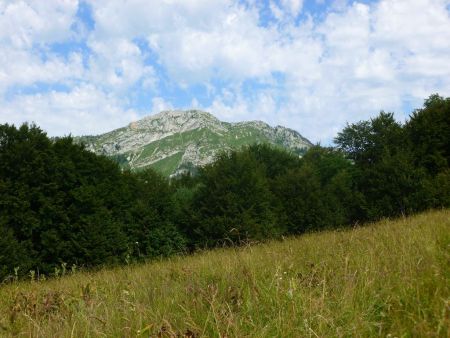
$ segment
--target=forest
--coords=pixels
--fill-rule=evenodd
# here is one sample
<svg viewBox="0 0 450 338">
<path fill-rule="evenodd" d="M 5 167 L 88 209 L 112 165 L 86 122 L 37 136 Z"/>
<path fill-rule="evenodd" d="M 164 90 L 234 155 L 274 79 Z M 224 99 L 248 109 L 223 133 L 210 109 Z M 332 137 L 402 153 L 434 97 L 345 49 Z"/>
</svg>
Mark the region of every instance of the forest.
<svg viewBox="0 0 450 338">
<path fill-rule="evenodd" d="M 33 274 L 51 276 L 65 269 L 91 268 L 108 265 L 127 264 L 153 258 L 193 252 L 200 249 L 247 244 L 320 230 L 353 226 L 366 222 L 412 214 L 429 209 L 450 207 L 450 99 L 435 94 L 426 99 L 422 108 L 415 110 L 404 123 L 398 122 L 392 113 L 381 112 L 372 119 L 348 124 L 335 138 L 333 147 L 313 146 L 303 157 L 263 144 L 251 145 L 238 151 L 222 152 L 214 162 L 200 169 L 196 177 L 184 176 L 170 180 L 150 169 L 138 172 L 123 171 L 113 160 L 89 152 L 68 137 L 52 139 L 36 125 L 0 125 L 0 283 Z"/>
</svg>

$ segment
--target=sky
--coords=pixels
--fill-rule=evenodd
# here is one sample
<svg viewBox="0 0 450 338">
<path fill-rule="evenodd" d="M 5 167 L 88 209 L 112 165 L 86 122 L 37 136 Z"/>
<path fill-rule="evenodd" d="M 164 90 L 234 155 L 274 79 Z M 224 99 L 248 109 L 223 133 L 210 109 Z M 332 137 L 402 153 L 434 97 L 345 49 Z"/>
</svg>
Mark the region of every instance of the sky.
<svg viewBox="0 0 450 338">
<path fill-rule="evenodd" d="M 125 125 L 140 118 L 170 109 L 199 109 L 207 111 L 224 121 L 262 120 L 272 125 L 282 125 L 296 130 L 315 143 L 330 144 L 336 135 L 346 124 L 374 117 L 382 110 L 395 113 L 398 120 L 403 121 L 434 92 L 446 97 L 450 96 L 450 0 L 239 0 L 48 0 L 0 0 L 0 123 L 20 124 L 26 121 L 36 123 L 51 136 L 100 134 Z"/>
</svg>

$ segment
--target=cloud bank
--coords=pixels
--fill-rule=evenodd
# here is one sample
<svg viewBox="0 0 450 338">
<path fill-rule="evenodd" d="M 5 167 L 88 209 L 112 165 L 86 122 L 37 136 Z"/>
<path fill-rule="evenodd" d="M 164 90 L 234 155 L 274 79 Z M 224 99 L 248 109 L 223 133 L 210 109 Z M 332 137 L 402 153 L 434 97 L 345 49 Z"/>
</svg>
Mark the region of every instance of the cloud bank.
<svg viewBox="0 0 450 338">
<path fill-rule="evenodd" d="M 101 133 L 124 125 L 131 121 L 163 109 L 182 108 L 204 109 L 227 121 L 263 120 L 273 125 L 279 124 L 294 128 L 313 141 L 328 144 L 345 123 L 368 118 L 383 110 L 396 112 L 399 119 L 403 119 L 431 93 L 450 96 L 450 0 L 396 0 L 362 1 L 286 0 L 273 1 L 177 0 L 84 1 L 68 0 L 46 2 L 32 1 L 0 1 L 0 123 L 19 123 L 33 120 L 52 135 Z"/>
</svg>

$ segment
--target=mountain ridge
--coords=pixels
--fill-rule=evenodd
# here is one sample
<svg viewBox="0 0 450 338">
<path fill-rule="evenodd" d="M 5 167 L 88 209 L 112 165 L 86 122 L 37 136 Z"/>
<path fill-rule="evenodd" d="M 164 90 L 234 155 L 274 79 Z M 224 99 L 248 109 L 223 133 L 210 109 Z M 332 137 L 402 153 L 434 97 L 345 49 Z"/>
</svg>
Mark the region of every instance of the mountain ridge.
<svg viewBox="0 0 450 338">
<path fill-rule="evenodd" d="M 312 143 L 295 130 L 278 125 L 274 128 L 262 121 L 223 122 L 209 112 L 197 110 L 169 110 L 134 121 L 125 126 L 97 136 L 83 136 L 75 138 L 77 142 L 84 143 L 87 149 L 95 153 L 105 155 L 114 159 L 124 168 L 135 170 L 140 170 L 150 166 L 166 175 L 177 175 L 188 171 L 192 172 L 198 167 L 212 162 L 219 151 L 239 148 L 243 146 L 258 143 L 267 143 L 284 148 L 300 155 L 310 147 Z"/>
</svg>

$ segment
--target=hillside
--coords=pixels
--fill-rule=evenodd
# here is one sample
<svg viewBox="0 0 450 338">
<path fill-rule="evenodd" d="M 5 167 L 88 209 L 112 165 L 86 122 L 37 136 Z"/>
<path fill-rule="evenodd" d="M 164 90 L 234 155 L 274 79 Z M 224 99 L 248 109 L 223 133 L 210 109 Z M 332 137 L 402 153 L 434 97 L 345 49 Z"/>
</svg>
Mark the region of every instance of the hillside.
<svg viewBox="0 0 450 338">
<path fill-rule="evenodd" d="M 123 167 L 138 170 L 149 166 L 154 168 L 166 175 L 175 174 L 212 162 L 216 154 L 221 150 L 236 149 L 242 146 L 257 143 L 267 143 L 285 148 L 296 153 L 301 154 L 313 144 L 293 130 L 280 126 L 272 127 L 260 121 L 256 121 L 233 123 L 222 122 L 209 113 L 195 110 L 188 111 L 166 111 L 131 123 L 127 126 L 98 136 L 86 136 L 75 139 L 79 142 L 84 142 L 91 151 L 111 157 L 118 161 Z"/>
<path fill-rule="evenodd" d="M 448 266 L 450 238 L 450 211 L 445 210 L 425 213 L 414 217 L 382 222 L 349 230 L 315 233 L 299 237 L 236 249 L 221 249 L 135 266 L 130 266 L 91 273 L 79 273 L 48 281 L 20 282 L 0 287 L 0 336 L 7 336 L 78 337 L 82 336 L 135 337 L 299 337 L 396 336 L 445 337 L 449 335 L 450 271 Z"/>
</svg>

